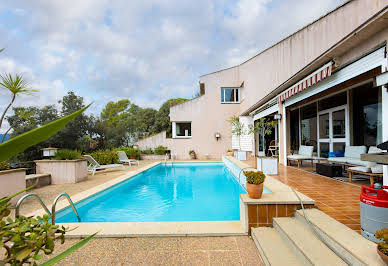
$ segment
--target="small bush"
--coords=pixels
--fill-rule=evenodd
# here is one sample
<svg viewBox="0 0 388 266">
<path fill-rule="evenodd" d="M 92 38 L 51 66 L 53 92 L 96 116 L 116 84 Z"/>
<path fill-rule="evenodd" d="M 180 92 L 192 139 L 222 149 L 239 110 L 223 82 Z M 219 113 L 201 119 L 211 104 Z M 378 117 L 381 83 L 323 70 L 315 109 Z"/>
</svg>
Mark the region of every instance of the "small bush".
<svg viewBox="0 0 388 266">
<path fill-rule="evenodd" d="M 56 152 L 54 159 L 59 160 L 75 160 L 81 158 L 81 153 L 75 150 L 63 149 L 61 149 Z"/>
<path fill-rule="evenodd" d="M 140 159 L 140 157 L 141 151 L 139 149 L 135 148 L 133 148 L 129 147 L 129 148 L 122 147 L 116 150 L 119 150 L 124 151 L 126 154 L 128 158 L 133 159 Z"/>
<path fill-rule="evenodd" d="M 152 149 L 153 148 L 148 148 L 146 149 L 141 151 L 141 154 L 144 154 L 149 155 L 154 153 Z"/>
<path fill-rule="evenodd" d="M 381 240 L 384 242 L 378 243 L 378 247 L 380 251 L 386 255 L 388 255 L 388 228 L 382 228 L 384 229 L 377 230 L 375 234 L 376 238 Z"/>
<path fill-rule="evenodd" d="M 265 178 L 265 174 L 263 172 L 259 171 L 244 171 L 244 176 L 245 174 L 247 183 L 251 184 L 255 184 L 258 185 L 264 182 Z"/>
<path fill-rule="evenodd" d="M 104 150 L 100 150 L 89 154 L 101 165 L 112 164 L 116 164 L 119 162 L 118 157 L 117 151 L 108 150 L 102 151 Z"/>
<path fill-rule="evenodd" d="M 154 153 L 157 155 L 165 155 L 167 153 L 168 149 L 167 147 L 163 146 L 158 146 L 154 149 Z"/>
<path fill-rule="evenodd" d="M 0 161 L 0 171 L 5 170 L 9 170 L 11 167 L 9 163 L 8 165 L 8 163 L 4 161 Z"/>
</svg>

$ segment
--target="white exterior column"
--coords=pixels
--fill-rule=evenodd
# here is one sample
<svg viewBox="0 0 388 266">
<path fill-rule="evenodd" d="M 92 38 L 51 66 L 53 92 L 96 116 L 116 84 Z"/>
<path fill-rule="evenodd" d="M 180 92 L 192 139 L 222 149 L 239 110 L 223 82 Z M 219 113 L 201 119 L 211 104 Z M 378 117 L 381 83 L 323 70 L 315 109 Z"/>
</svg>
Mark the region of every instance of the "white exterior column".
<svg viewBox="0 0 388 266">
<path fill-rule="evenodd" d="M 176 138 L 176 122 L 172 122 L 172 138 Z"/>
<path fill-rule="evenodd" d="M 382 140 L 383 142 L 388 141 L 388 90 L 388 85 L 384 85 L 386 86 L 382 86 Z M 383 185 L 388 186 L 388 165 L 384 165 L 383 168 Z"/>
<path fill-rule="evenodd" d="M 281 119 L 282 124 L 283 134 L 283 155 L 282 162 L 283 160 L 283 165 L 287 166 L 287 121 L 286 108 L 284 104 L 282 104 L 282 121 Z"/>
</svg>

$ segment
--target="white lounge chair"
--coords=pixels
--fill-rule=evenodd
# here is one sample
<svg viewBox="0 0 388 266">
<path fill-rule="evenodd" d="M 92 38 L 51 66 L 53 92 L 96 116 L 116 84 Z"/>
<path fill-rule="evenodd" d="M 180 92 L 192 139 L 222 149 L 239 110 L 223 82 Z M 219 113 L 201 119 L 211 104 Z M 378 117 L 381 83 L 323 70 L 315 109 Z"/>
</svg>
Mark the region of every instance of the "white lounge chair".
<svg viewBox="0 0 388 266">
<path fill-rule="evenodd" d="M 124 169 L 125 169 L 123 164 L 118 164 L 100 165 L 92 156 L 88 155 L 83 155 L 83 157 L 87 159 L 89 163 L 88 170 L 88 171 L 92 171 L 92 175 L 94 176 L 96 170 L 109 169 L 107 168 L 122 167 L 124 171 Z"/>
<path fill-rule="evenodd" d="M 127 163 L 128 165 L 135 164 L 139 165 L 139 160 L 133 159 L 129 159 L 124 151 L 118 151 L 117 154 L 118 152 L 119 161 L 122 163 Z"/>
<path fill-rule="evenodd" d="M 313 159 L 314 161 L 313 154 L 314 146 L 309 146 L 301 145 L 299 148 L 298 154 L 288 155 L 287 158 L 287 164 L 288 164 L 292 161 L 297 161 L 299 169 L 303 161 L 306 160 L 310 160 L 313 167 Z"/>
</svg>

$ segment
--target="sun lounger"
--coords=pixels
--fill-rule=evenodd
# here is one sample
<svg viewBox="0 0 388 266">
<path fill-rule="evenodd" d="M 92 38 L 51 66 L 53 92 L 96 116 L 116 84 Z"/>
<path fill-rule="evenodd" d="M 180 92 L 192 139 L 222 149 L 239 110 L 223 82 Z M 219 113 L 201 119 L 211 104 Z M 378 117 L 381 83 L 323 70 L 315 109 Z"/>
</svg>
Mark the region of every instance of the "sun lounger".
<svg viewBox="0 0 388 266">
<path fill-rule="evenodd" d="M 298 154 L 288 155 L 287 158 L 287 164 L 290 164 L 291 161 L 297 161 L 298 167 L 299 169 L 301 165 L 302 167 L 302 162 L 305 160 L 310 160 L 313 167 L 313 160 L 314 160 L 313 156 L 313 152 L 314 146 L 309 146 L 301 145 L 299 148 Z"/>
<path fill-rule="evenodd" d="M 133 159 L 129 159 L 124 151 L 118 151 L 117 154 L 118 152 L 119 161 L 122 163 L 127 163 L 128 165 L 135 164 L 139 165 L 139 160 Z"/>
<path fill-rule="evenodd" d="M 83 155 L 83 157 L 87 159 L 89 163 L 88 170 L 88 171 L 92 171 L 92 175 L 94 176 L 96 170 L 108 169 L 109 168 L 122 167 L 124 171 L 124 165 L 122 164 L 118 164 L 100 165 L 92 156 L 88 155 Z"/>
</svg>

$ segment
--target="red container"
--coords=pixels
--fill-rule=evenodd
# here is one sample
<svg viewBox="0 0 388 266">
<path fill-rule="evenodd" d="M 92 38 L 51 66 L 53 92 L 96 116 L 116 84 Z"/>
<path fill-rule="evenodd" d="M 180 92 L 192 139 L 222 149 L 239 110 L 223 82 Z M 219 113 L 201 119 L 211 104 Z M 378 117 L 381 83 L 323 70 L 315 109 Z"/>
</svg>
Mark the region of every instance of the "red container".
<svg viewBox="0 0 388 266">
<path fill-rule="evenodd" d="M 384 188 L 384 189 L 378 189 L 374 189 L 372 185 L 369 187 L 362 186 L 361 191 L 360 197 L 360 201 L 365 204 L 383 208 L 388 208 L 388 193 L 385 189 L 388 189 L 388 186 L 384 186 Z"/>
</svg>

